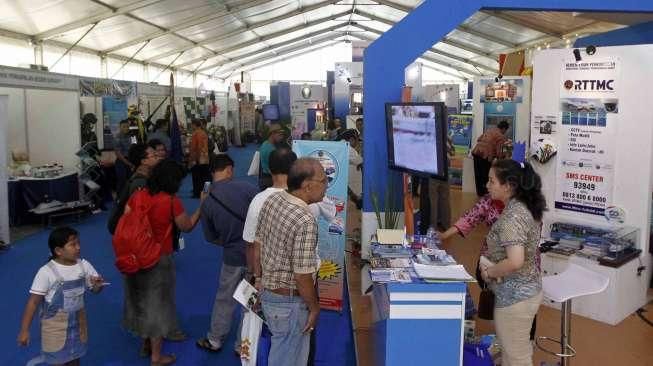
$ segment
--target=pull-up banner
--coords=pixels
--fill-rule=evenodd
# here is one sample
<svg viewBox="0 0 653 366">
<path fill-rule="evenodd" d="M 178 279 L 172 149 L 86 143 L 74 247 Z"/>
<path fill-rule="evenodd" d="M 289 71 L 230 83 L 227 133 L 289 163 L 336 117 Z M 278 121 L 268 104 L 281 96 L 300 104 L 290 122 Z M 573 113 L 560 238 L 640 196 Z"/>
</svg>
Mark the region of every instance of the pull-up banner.
<svg viewBox="0 0 653 366">
<path fill-rule="evenodd" d="M 595 215 L 604 215 L 605 209 L 612 204 L 616 133 L 619 114 L 619 63 L 613 59 L 600 59 L 587 62 L 566 61 L 563 66 L 560 91 L 561 135 L 557 171 L 558 179 L 556 185 L 555 208 Z"/>
<path fill-rule="evenodd" d="M 328 180 L 324 201 L 318 205 L 320 213 L 318 218 L 319 234 L 319 245 L 318 252 L 321 262 L 318 274 L 319 301 L 322 308 L 332 310 L 341 311 L 343 306 L 344 264 L 344 254 L 346 239 L 348 170 L 349 158 L 349 144 L 345 142 L 323 141 L 310 141 L 294 140 L 293 145 L 293 151 L 300 157 L 308 157 L 317 159 L 323 167 Z M 336 207 L 325 207 L 332 205 Z"/>
</svg>

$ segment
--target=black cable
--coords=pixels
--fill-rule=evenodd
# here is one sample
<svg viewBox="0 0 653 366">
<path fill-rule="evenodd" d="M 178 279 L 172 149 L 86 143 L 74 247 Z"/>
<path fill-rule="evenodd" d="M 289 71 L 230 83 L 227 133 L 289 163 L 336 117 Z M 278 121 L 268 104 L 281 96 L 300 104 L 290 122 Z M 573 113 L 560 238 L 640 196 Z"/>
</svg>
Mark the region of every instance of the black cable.
<svg viewBox="0 0 653 366">
<path fill-rule="evenodd" d="M 636 310 L 636 314 L 645 322 L 649 325 L 653 327 L 653 322 L 645 317 L 643 314 L 643 313 L 647 311 L 643 308 L 638 308 L 640 309 Z"/>
</svg>

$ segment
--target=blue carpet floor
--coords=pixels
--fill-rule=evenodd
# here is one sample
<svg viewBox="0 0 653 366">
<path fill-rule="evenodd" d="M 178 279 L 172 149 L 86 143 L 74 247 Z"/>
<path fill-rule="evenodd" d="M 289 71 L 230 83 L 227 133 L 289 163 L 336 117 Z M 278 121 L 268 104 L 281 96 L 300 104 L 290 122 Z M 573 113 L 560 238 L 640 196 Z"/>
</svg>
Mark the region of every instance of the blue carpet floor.
<svg viewBox="0 0 653 366">
<path fill-rule="evenodd" d="M 121 276 L 113 264 L 114 258 L 109 235 L 106 229 L 107 213 L 100 213 L 73 225 L 80 233 L 83 257 L 92 263 L 110 284 L 99 295 L 88 294 L 86 298 L 90 337 L 89 350 L 81 363 L 85 365 L 149 365 L 149 360 L 138 358 L 139 340 L 120 328 L 123 302 L 123 288 Z M 235 338 L 236 320 L 222 353 L 209 354 L 196 348 L 194 343 L 197 338 L 204 337 L 208 328 L 213 301 L 217 288 L 222 252 L 220 247 L 205 242 L 199 225 L 193 232 L 184 235 L 186 248 L 175 256 L 177 275 L 177 306 L 182 328 L 191 337 L 183 343 L 164 343 L 164 352 L 175 353 L 178 357 L 177 365 L 240 365 L 239 359 L 229 350 Z M 39 267 L 45 263 L 49 255 L 47 244 L 48 231 L 43 231 L 14 243 L 11 249 L 0 253 L 0 288 L 2 292 L 0 311 L 3 316 L 3 324 L 0 331 L 0 365 L 22 365 L 40 354 L 40 335 L 38 318 L 34 320 L 31 329 L 31 344 L 25 348 L 17 347 L 16 340 L 22 314 L 32 280 Z M 321 313 L 317 330 L 316 365 L 355 365 L 354 347 L 348 298 L 345 298 L 343 313 L 327 311 Z M 256 179 L 244 176 L 256 148 L 253 144 L 243 148 L 230 148 L 228 153 L 235 161 L 237 179 L 243 179 L 255 184 Z M 193 213 L 200 201 L 190 199 L 191 184 L 188 176 L 179 194 L 187 211 Z M 238 319 L 240 315 L 234 314 L 234 319 Z"/>
</svg>

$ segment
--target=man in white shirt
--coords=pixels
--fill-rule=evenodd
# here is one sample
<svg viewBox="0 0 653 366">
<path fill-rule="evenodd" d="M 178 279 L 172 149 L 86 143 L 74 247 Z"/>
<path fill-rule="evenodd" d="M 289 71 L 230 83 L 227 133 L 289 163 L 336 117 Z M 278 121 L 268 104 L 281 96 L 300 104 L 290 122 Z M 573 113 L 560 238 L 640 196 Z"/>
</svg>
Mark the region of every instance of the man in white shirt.
<svg viewBox="0 0 653 366">
<path fill-rule="evenodd" d="M 258 215 L 266 199 L 273 194 L 287 189 L 287 175 L 290 168 L 293 163 L 297 158 L 296 154 L 291 150 L 287 148 L 278 148 L 271 153 L 269 159 L 269 166 L 272 178 L 273 185 L 259 193 L 254 197 L 249 206 L 243 232 L 243 239 L 250 244 L 254 244 L 255 238 L 255 234 L 258 221 Z M 250 265 L 250 270 L 253 274 L 253 264 L 258 263 L 253 256 L 254 250 L 254 245 L 248 245 L 248 262 Z"/>
</svg>

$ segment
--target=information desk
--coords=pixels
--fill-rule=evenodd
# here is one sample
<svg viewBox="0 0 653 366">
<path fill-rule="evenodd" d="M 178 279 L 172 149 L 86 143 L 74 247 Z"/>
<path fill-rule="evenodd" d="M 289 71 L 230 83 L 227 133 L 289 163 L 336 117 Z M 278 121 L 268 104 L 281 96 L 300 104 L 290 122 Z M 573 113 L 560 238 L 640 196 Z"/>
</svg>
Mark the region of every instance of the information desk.
<svg viewBox="0 0 653 366">
<path fill-rule="evenodd" d="M 22 224 L 40 221 L 28 212 L 47 199 L 65 202 L 75 201 L 79 199 L 79 186 L 77 173 L 70 173 L 52 178 L 39 178 L 23 177 L 13 180 L 8 180 L 8 194 L 9 208 L 10 226 L 16 226 Z"/>
<path fill-rule="evenodd" d="M 423 365 L 458 366 L 462 365 L 462 357 L 466 284 L 462 282 L 434 283 L 415 282 L 411 283 L 374 283 L 372 298 L 373 314 L 372 312 L 375 355 L 374 365 L 381 366 L 387 365 L 398 366 Z"/>
</svg>

